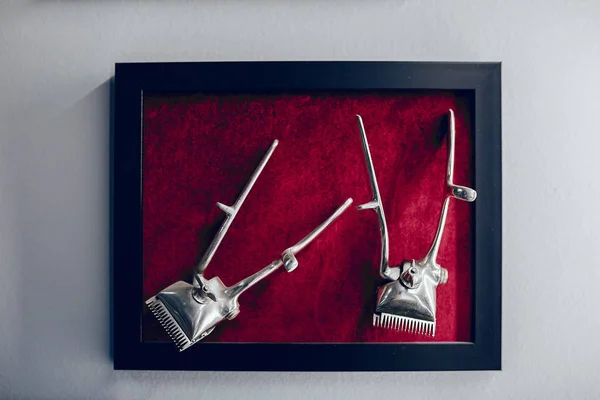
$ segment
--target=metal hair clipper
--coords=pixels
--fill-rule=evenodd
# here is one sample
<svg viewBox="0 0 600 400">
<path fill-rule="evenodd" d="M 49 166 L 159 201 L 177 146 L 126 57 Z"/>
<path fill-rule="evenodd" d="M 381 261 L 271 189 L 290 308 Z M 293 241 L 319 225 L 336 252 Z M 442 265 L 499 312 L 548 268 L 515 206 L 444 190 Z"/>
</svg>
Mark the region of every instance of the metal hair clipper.
<svg viewBox="0 0 600 400">
<path fill-rule="evenodd" d="M 193 284 L 182 281 L 176 282 L 145 302 L 180 350 L 185 350 L 211 333 L 219 323 L 226 319 L 233 320 L 240 312 L 238 298 L 242 293 L 283 265 L 289 273 L 299 265 L 295 255 L 304 248 L 349 207 L 353 199 L 349 199 L 325 221 L 295 245 L 287 249 L 275 260 L 261 270 L 228 288 L 217 276 L 207 281 L 204 276 L 204 271 L 211 260 L 246 197 L 271 156 L 279 141 L 275 140 L 233 206 L 227 206 L 217 202 L 217 206 L 226 214 L 226 218 L 195 271 Z"/>
<path fill-rule="evenodd" d="M 378 290 L 376 308 L 373 317 L 373 325 L 375 326 L 434 336 L 436 327 L 436 289 L 439 284 L 445 284 L 448 279 L 448 271 L 439 265 L 436 260 L 443 233 L 450 197 L 469 202 L 473 202 L 477 196 L 476 191 L 470 188 L 453 184 L 455 134 L 455 124 L 453 111 L 449 110 L 448 158 L 446 182 L 450 189 L 450 194 L 444 199 L 437 231 L 430 249 L 426 256 L 420 260 L 405 261 L 399 266 L 389 266 L 388 231 L 384 212 L 370 151 L 361 117 L 357 116 L 365 158 L 374 198 L 368 203 L 358 206 L 358 210 L 373 209 L 377 213 L 381 236 L 381 250 L 380 273 L 381 277 L 392 282 L 382 285 Z"/>
</svg>

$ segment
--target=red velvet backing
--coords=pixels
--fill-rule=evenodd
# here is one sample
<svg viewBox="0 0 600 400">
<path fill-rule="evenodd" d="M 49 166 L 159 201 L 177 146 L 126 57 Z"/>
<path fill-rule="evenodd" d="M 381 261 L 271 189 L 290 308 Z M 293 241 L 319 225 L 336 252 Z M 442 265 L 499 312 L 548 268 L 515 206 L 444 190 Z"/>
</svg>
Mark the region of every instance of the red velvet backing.
<svg viewBox="0 0 600 400">
<path fill-rule="evenodd" d="M 207 279 L 217 275 L 229 286 L 262 268 L 321 223 L 350 196 L 355 203 L 316 240 L 298 255 L 299 266 L 292 274 L 280 269 L 241 296 L 239 317 L 221 324 L 205 341 L 234 342 L 368 342 L 469 341 L 471 310 L 471 215 L 473 204 L 452 200 L 438 260 L 449 272 L 448 283 L 437 288 L 437 330 L 435 339 L 371 327 L 376 291 L 382 281 L 378 274 L 380 243 L 376 213 L 370 210 L 360 212 L 354 207 L 372 199 L 355 114 L 362 115 L 386 212 L 390 241 L 390 263 L 397 266 L 404 259 L 422 258 L 428 250 L 435 233 L 443 199 L 447 156 L 445 118 L 450 107 L 456 114 L 456 146 L 455 183 L 473 187 L 472 140 L 470 121 L 471 97 L 457 93 L 430 91 L 413 93 L 246 96 L 181 96 L 146 98 L 144 103 L 143 178 L 144 301 L 178 279 L 190 280 L 193 269 L 223 221 L 223 214 L 214 204 L 218 201 L 231 206 L 274 138 L 281 142 L 246 200 L 206 272 Z M 143 323 L 143 340 L 164 340 L 169 339 L 146 308 Z"/>
</svg>

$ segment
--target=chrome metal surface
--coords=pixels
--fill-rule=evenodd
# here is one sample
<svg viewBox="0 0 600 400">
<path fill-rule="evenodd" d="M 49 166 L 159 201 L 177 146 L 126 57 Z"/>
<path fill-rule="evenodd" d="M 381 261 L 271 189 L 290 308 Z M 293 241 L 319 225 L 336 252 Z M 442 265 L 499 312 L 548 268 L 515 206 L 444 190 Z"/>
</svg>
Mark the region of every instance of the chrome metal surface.
<svg viewBox="0 0 600 400">
<path fill-rule="evenodd" d="M 353 201 L 352 198 L 348 198 L 338 209 L 321 224 L 311 232 L 302 239 L 295 245 L 289 248 L 288 250 L 295 254 L 299 252 L 303 249 L 321 233 L 351 205 Z"/>
<path fill-rule="evenodd" d="M 436 289 L 439 284 L 445 284 L 448 279 L 448 271 L 436 263 L 451 197 L 461 200 L 471 202 L 475 200 L 477 196 L 476 191 L 468 187 L 455 185 L 453 181 L 455 142 L 455 122 L 453 110 L 449 110 L 448 157 L 446 183 L 450 189 L 451 194 L 444 199 L 436 233 L 429 251 L 423 259 L 417 260 L 404 261 L 400 266 L 392 267 L 388 266 L 388 238 L 387 227 L 373 165 L 361 117 L 357 115 L 371 185 L 374 195 L 374 200 L 360 207 L 360 209 L 372 208 L 378 212 L 382 244 L 382 255 L 380 263 L 380 276 L 391 281 L 378 288 L 377 303 L 373 319 L 374 326 L 406 331 L 419 334 L 434 336 L 436 325 Z"/>
<path fill-rule="evenodd" d="M 226 215 L 226 217 L 219 230 L 200 261 L 197 267 L 197 274 L 203 274 L 206 268 L 212 259 L 217 249 L 247 196 L 269 160 L 278 144 L 278 140 L 274 140 L 272 144 L 252 175 L 233 206 L 227 206 L 219 202 L 216 203 L 217 207 L 221 209 Z"/>
<path fill-rule="evenodd" d="M 208 280 L 203 275 L 207 265 L 252 186 L 268 160 L 277 144 L 276 140 L 263 159 L 234 206 L 229 207 L 218 204 L 221 209 L 227 213 L 227 218 L 220 229 L 196 271 L 192 284 L 182 281 L 176 282 L 145 302 L 181 351 L 185 350 L 211 333 L 217 325 L 226 319 L 230 320 L 236 317 L 240 311 L 238 299 L 241 294 L 282 266 L 290 273 L 299 265 L 295 255 L 307 246 L 350 206 L 352 199 L 348 199 L 328 218 L 315 229 L 293 246 L 282 252 L 281 256 L 262 269 L 252 275 L 229 287 L 225 286 L 218 276 Z"/>
<path fill-rule="evenodd" d="M 362 119 L 360 115 L 356 116 L 358 122 L 362 145 L 366 161 L 368 174 L 374 199 L 367 203 L 357 206 L 358 210 L 372 209 L 376 212 L 379 222 L 381 242 L 380 271 L 380 276 L 385 279 L 393 280 L 398 279 L 400 271 L 398 267 L 389 267 L 389 238 L 386 220 L 374 168 L 373 162 Z"/>
<path fill-rule="evenodd" d="M 475 190 L 464 186 L 455 185 L 453 182 L 454 160 L 455 154 L 455 137 L 456 133 L 454 112 L 451 108 L 449 111 L 449 124 L 448 147 L 448 159 L 446 181 L 447 184 L 451 190 L 452 196 L 460 200 L 471 202 L 475 201 L 477 197 L 477 194 Z"/>
</svg>

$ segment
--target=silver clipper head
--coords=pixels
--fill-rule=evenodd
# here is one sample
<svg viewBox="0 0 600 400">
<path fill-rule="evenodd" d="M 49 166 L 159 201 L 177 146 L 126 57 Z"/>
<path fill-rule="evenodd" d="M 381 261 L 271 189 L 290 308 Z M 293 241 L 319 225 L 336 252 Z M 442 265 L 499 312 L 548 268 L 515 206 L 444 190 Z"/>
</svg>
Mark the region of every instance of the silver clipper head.
<svg viewBox="0 0 600 400">
<path fill-rule="evenodd" d="M 228 288 L 218 277 L 207 280 L 204 276 L 204 272 L 254 183 L 279 142 L 275 141 L 257 168 L 236 202 L 232 207 L 217 203 L 218 207 L 226 213 L 226 218 L 196 269 L 192 284 L 182 281 L 176 282 L 145 302 L 181 352 L 206 337 L 224 320 L 233 320 L 240 312 L 238 299 L 240 295 L 255 284 L 269 275 L 282 266 L 290 273 L 299 265 L 295 255 L 305 247 L 351 205 L 353 199 L 349 199 L 341 206 L 325 221 L 295 245 L 285 250 L 281 256 L 259 271 Z"/>
<path fill-rule="evenodd" d="M 475 200 L 477 196 L 476 191 L 470 188 L 453 184 L 453 180 L 455 137 L 455 124 L 453 111 L 449 109 L 448 160 L 446 182 L 452 193 L 444 199 L 437 231 L 430 249 L 426 256 L 420 260 L 404 261 L 400 266 L 389 266 L 388 233 L 385 216 L 367 140 L 361 117 L 357 116 L 362 143 L 367 165 L 368 173 L 374 197 L 372 201 L 358 207 L 360 209 L 374 209 L 378 215 L 381 237 L 381 249 L 380 272 L 381 277 L 390 281 L 379 288 L 377 292 L 377 301 L 373 321 L 374 326 L 434 336 L 436 327 L 436 289 L 438 285 L 446 283 L 448 279 L 448 271 L 436 262 L 451 196 L 460 200 L 471 202 Z"/>
</svg>

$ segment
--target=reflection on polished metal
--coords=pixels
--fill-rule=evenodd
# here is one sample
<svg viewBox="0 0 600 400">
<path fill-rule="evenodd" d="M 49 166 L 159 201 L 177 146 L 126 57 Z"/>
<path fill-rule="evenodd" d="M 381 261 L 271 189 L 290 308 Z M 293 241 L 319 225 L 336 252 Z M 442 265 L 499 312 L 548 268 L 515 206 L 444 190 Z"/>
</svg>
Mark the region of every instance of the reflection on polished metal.
<svg viewBox="0 0 600 400">
<path fill-rule="evenodd" d="M 358 206 L 358 210 L 373 209 L 378 216 L 381 238 L 380 276 L 385 279 L 396 280 L 399 276 L 399 272 L 397 267 L 390 268 L 389 263 L 389 249 L 388 242 L 389 242 L 387 225 L 377 181 L 368 143 L 361 115 L 357 115 L 362 145 L 366 160 L 368 173 L 373 194 L 373 200 L 367 203 Z"/>
<path fill-rule="evenodd" d="M 448 160 L 446 182 L 451 190 L 452 196 L 457 199 L 469 202 L 475 201 L 477 194 L 475 190 L 464 186 L 455 185 L 453 182 L 454 160 L 455 152 L 455 123 L 454 112 L 450 108 L 449 113 L 448 157 Z"/>
<path fill-rule="evenodd" d="M 437 231 L 430 249 L 426 256 L 420 260 L 405 261 L 399 266 L 389 266 L 388 234 L 385 217 L 367 140 L 361 117 L 357 116 L 365 156 L 374 199 L 370 202 L 358 207 L 360 209 L 373 209 L 377 212 L 381 235 L 381 249 L 380 274 L 383 278 L 391 281 L 378 288 L 377 303 L 373 319 L 374 326 L 406 331 L 419 334 L 434 336 L 436 325 L 436 289 L 439 284 L 445 284 L 448 279 L 448 271 L 436 263 L 451 196 L 460 200 L 471 202 L 475 200 L 477 196 L 476 191 L 470 188 L 453 184 L 453 178 L 455 143 L 455 123 L 453 110 L 449 110 L 448 159 L 446 181 L 451 194 L 444 199 Z"/>
<path fill-rule="evenodd" d="M 254 172 L 235 203 L 231 206 L 227 206 L 219 202 L 216 203 L 217 207 L 221 209 L 226 215 L 226 218 L 207 250 L 200 261 L 196 270 L 196 276 L 203 274 L 206 268 L 212 259 L 217 249 L 246 198 L 259 176 L 269 160 L 278 144 L 278 140 L 274 140 L 272 144 Z"/>
<path fill-rule="evenodd" d="M 295 245 L 287 249 L 275 260 L 261 270 L 228 288 L 217 276 L 207 281 L 203 274 L 245 198 L 261 172 L 277 145 L 275 141 L 257 168 L 235 204 L 230 207 L 217 202 L 217 206 L 227 214 L 226 219 L 196 269 L 193 284 L 182 281 L 176 282 L 145 302 L 180 350 L 185 350 L 211 333 L 217 325 L 226 319 L 230 320 L 235 318 L 240 311 L 238 299 L 241 294 L 255 284 L 269 275 L 282 266 L 290 273 L 299 265 L 295 255 L 302 250 L 350 206 L 352 199 L 346 200 L 332 215 Z"/>
</svg>

